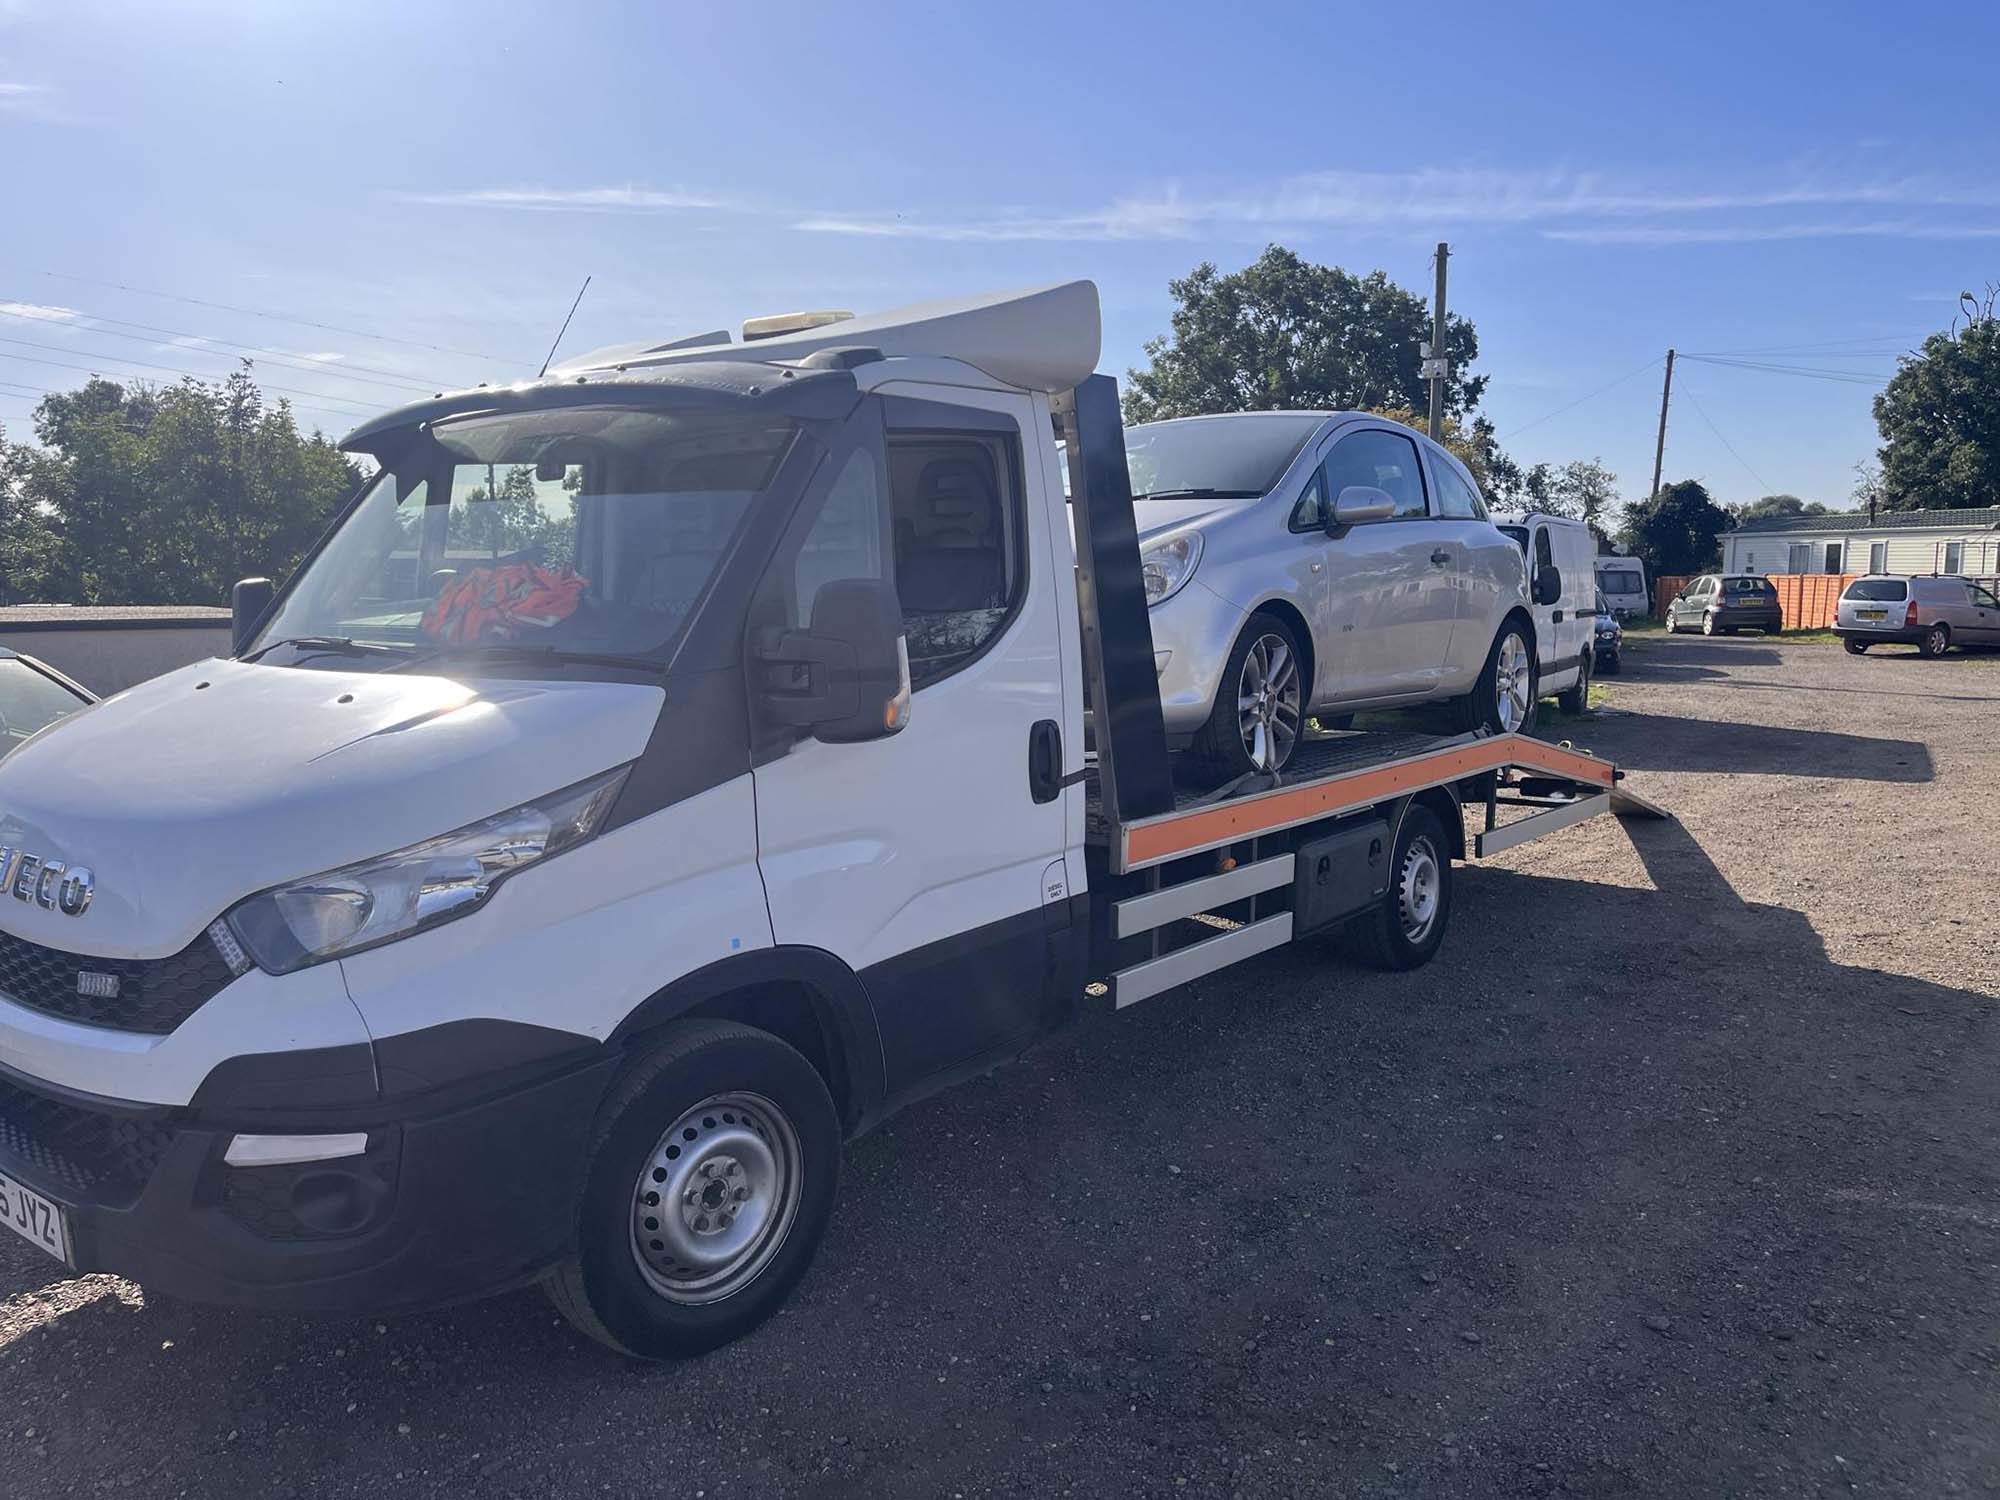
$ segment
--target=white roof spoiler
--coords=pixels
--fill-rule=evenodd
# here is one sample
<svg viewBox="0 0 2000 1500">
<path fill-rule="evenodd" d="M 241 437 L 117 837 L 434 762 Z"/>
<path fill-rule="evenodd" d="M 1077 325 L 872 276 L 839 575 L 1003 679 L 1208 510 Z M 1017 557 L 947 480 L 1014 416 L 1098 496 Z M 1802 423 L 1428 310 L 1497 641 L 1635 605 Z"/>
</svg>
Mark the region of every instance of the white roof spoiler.
<svg viewBox="0 0 2000 1500">
<path fill-rule="evenodd" d="M 890 357 L 942 357 L 962 361 L 1010 387 L 1054 393 L 1070 390 L 1095 371 L 1102 347 L 1098 289 L 1086 279 L 1042 287 L 929 302 L 747 342 L 711 334 L 684 341 L 614 346 L 563 362 L 549 373 L 569 374 L 618 366 L 635 367 L 698 361 L 735 360 L 790 362 L 827 348 L 866 347 Z"/>
</svg>

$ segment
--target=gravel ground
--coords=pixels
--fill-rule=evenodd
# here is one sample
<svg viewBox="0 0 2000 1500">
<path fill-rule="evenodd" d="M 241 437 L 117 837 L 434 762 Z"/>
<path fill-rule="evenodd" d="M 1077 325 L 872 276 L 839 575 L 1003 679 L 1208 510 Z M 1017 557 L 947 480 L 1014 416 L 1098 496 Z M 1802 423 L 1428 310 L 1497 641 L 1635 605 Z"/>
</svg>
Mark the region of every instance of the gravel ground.
<svg viewBox="0 0 2000 1500">
<path fill-rule="evenodd" d="M 1680 822 L 1625 827 L 1600 819 L 1461 873 L 1455 928 L 1439 961 L 1416 976 L 1383 977 L 1306 946 L 1059 1037 L 1016 1064 L 907 1112 L 850 1151 L 844 1197 L 817 1266 L 784 1314 L 736 1348 L 681 1368 L 635 1367 L 570 1334 L 538 1292 L 387 1324 L 277 1320 L 177 1305 L 110 1278 L 57 1279 L 31 1248 L 0 1244 L 0 1489 L 13 1496 L 271 1494 L 1492 1495 L 2000 1494 L 2000 1183 L 1995 1011 L 2000 955 L 1993 880 L 2000 659 L 1848 658 L 1834 646 L 1743 640 L 1638 640 L 1600 715 L 1559 731 L 1620 761 Z"/>
</svg>

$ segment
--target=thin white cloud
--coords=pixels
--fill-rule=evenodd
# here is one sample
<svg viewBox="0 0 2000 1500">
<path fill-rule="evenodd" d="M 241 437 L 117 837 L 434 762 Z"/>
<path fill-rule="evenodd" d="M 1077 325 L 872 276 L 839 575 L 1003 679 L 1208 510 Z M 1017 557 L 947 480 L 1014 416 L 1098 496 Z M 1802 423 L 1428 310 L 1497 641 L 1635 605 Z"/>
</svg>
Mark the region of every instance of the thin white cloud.
<svg viewBox="0 0 2000 1500">
<path fill-rule="evenodd" d="M 2000 225 L 1937 223 L 1903 219 L 1848 222 L 1802 222 L 1767 224 L 1659 224 L 1547 229 L 1540 231 L 1545 239 L 1594 245 L 1659 246 L 1763 242 L 1813 239 L 1878 237 L 1947 240 L 2000 238 Z"/>
<path fill-rule="evenodd" d="M 403 195 L 403 200 L 441 206 L 478 207 L 550 212 L 624 212 L 651 213 L 726 207 L 722 200 L 704 194 L 675 189 L 645 189 L 627 186 L 574 189 L 511 188 Z"/>
<path fill-rule="evenodd" d="M 1015 211 L 953 219 L 893 214 L 821 212 L 797 220 L 792 227 L 806 232 L 945 241 L 1173 239 L 1233 233 L 1254 237 L 1328 229 L 1362 232 L 1442 231 L 1469 226 L 1557 226 L 1580 234 L 1601 232 L 1591 221 L 1729 215 L 1729 223 L 1755 225 L 1754 216 L 1784 209 L 1977 207 L 2000 205 L 2000 193 L 1974 193 L 1918 177 L 1842 181 L 1814 175 L 1774 184 L 1720 187 L 1635 179 L 1560 168 L 1526 170 L 1425 168 L 1407 172 L 1330 171 L 1300 175 L 1246 190 L 1200 198 L 1171 189 L 1157 195 L 1120 198 L 1104 209 L 1068 214 Z"/>
<path fill-rule="evenodd" d="M 0 301 L 0 315 L 56 322 L 72 321 L 82 315 L 76 310 L 61 306 L 17 301 Z"/>
</svg>

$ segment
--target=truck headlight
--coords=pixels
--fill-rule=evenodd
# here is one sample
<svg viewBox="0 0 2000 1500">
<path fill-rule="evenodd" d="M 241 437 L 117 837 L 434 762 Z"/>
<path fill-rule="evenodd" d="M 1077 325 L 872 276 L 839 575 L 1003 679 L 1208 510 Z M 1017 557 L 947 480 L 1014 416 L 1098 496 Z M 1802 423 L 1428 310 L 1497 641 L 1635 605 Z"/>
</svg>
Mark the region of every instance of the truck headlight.
<svg viewBox="0 0 2000 1500">
<path fill-rule="evenodd" d="M 1151 544 L 1141 551 L 1142 572 L 1146 601 L 1149 607 L 1162 603 L 1179 590 L 1190 578 L 1202 555 L 1202 538 L 1200 532 L 1190 530 Z"/>
<path fill-rule="evenodd" d="M 476 910 L 507 875 L 586 840 L 598 830 L 630 768 L 622 767 L 459 829 L 394 852 L 285 884 L 244 900 L 229 912 L 225 920 L 250 957 L 265 971 L 278 975 L 393 940 Z"/>
</svg>

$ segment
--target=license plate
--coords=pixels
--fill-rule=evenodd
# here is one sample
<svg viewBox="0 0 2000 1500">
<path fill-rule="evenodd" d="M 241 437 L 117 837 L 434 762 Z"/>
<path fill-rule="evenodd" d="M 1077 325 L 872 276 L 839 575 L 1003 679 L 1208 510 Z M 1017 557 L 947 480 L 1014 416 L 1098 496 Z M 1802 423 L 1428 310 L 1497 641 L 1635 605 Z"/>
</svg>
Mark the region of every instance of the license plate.
<svg viewBox="0 0 2000 1500">
<path fill-rule="evenodd" d="M 1886 611 L 1879 609 L 1862 609 L 1857 612 L 1857 617 L 1862 620 L 1875 621 L 1880 621 L 1886 618 Z"/>
<path fill-rule="evenodd" d="M 66 1264 L 71 1260 L 67 1224 L 60 1206 L 5 1175 L 0 1173 L 0 1223 Z"/>
</svg>

